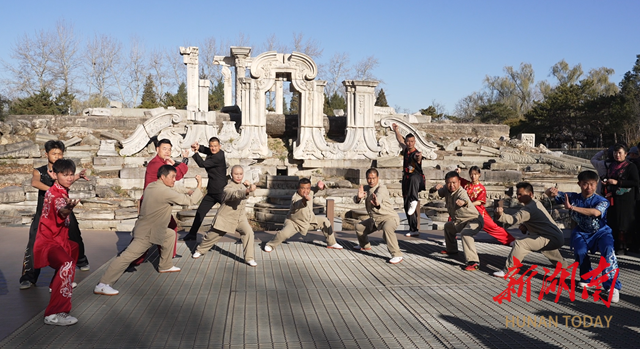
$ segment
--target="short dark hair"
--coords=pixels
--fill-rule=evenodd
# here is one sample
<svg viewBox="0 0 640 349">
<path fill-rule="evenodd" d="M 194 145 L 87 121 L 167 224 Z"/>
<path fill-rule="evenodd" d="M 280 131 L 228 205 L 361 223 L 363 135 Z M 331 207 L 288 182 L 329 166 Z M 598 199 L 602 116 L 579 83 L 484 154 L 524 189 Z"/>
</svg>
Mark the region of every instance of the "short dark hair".
<svg viewBox="0 0 640 349">
<path fill-rule="evenodd" d="M 599 177 L 597 173 L 593 171 L 589 170 L 587 170 L 579 173 L 578 177 L 578 181 L 599 181 Z"/>
<path fill-rule="evenodd" d="M 370 173 L 375 173 L 376 177 L 379 177 L 379 174 L 377 169 L 375 168 L 371 168 L 366 171 L 366 174 L 367 178 Z"/>
<path fill-rule="evenodd" d="M 156 148 L 160 147 L 163 144 L 170 144 L 168 145 L 172 146 L 172 144 L 170 140 L 168 139 L 162 139 L 158 141 L 156 145 Z"/>
<path fill-rule="evenodd" d="M 528 192 L 532 194 L 534 193 L 533 186 L 528 182 L 520 182 L 516 184 L 516 188 L 519 189 L 523 189 Z"/>
<path fill-rule="evenodd" d="M 481 173 L 481 171 L 479 167 L 474 165 L 475 166 L 470 167 L 469 172 L 470 175 L 472 171 L 474 171 L 478 173 Z"/>
<path fill-rule="evenodd" d="M 157 175 L 158 180 L 162 176 L 166 176 L 170 173 L 173 172 L 177 172 L 174 166 L 165 164 L 166 165 L 162 165 L 158 170 Z"/>
<path fill-rule="evenodd" d="M 58 174 L 59 173 L 65 174 L 70 172 L 71 173 L 75 174 L 76 169 L 76 165 L 75 164 L 72 160 L 63 158 L 56 160 L 52 167 L 54 173 Z"/>
<path fill-rule="evenodd" d="M 613 146 L 613 152 L 616 152 L 622 149 L 626 152 L 624 153 L 628 152 L 628 151 L 627 147 L 623 144 L 622 143 L 618 143 Z"/>
<path fill-rule="evenodd" d="M 460 177 L 458 172 L 456 171 L 449 171 L 445 176 L 445 182 L 448 179 L 455 177 L 459 179 Z"/>
<path fill-rule="evenodd" d="M 309 178 L 303 177 L 304 178 L 300 178 L 298 184 L 298 188 L 302 185 L 311 184 L 311 182 Z"/>
<path fill-rule="evenodd" d="M 58 149 L 62 151 L 64 153 L 66 148 L 65 144 L 61 141 L 57 140 L 50 140 L 46 142 L 45 142 L 44 146 L 45 150 L 47 153 L 53 149 Z"/>
<path fill-rule="evenodd" d="M 208 142 L 210 143 L 213 142 L 218 142 L 220 145 L 220 141 L 219 138 L 215 137 L 211 137 Z"/>
<path fill-rule="evenodd" d="M 415 137 L 412 133 L 408 133 L 405 137 L 405 140 L 409 138 L 415 138 Z"/>
</svg>

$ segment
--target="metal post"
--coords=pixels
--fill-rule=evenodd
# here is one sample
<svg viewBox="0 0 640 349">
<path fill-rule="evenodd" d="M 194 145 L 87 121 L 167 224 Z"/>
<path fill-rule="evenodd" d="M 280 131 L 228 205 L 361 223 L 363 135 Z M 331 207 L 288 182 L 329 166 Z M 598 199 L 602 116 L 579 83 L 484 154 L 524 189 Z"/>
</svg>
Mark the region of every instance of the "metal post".
<svg viewBox="0 0 640 349">
<path fill-rule="evenodd" d="M 329 220 L 332 231 L 333 231 L 334 227 L 334 208 L 335 204 L 334 199 L 327 199 L 326 202 L 326 215 L 328 220 Z"/>
</svg>

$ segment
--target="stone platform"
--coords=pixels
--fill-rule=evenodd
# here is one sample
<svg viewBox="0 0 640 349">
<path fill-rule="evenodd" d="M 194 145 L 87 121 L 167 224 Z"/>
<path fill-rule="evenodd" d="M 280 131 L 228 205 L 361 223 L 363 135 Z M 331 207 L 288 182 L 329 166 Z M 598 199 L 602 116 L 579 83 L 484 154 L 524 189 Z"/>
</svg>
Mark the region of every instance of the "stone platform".
<svg viewBox="0 0 640 349">
<path fill-rule="evenodd" d="M 44 326 L 41 312 L 0 342 L 0 348 L 499 348 L 526 347 L 559 348 L 636 348 L 640 323 L 640 259 L 626 256 L 620 258 L 622 293 L 620 302 L 610 307 L 577 297 L 572 302 L 565 291 L 555 304 L 555 292 L 537 300 L 542 283 L 540 275 L 533 277 L 531 302 L 514 296 L 511 303 L 498 304 L 492 299 L 506 288 L 507 282 L 489 275 L 502 266 L 510 248 L 489 242 L 483 235 L 477 238 L 482 268 L 474 273 L 461 270 L 463 257 L 447 258 L 437 253 L 442 247 L 441 232 L 422 233 L 420 239 L 399 237 L 405 260 L 396 266 L 386 263 L 389 257 L 386 246 L 380 243 L 380 232 L 373 235 L 374 246 L 371 251 L 359 252 L 351 250 L 356 241 L 353 232 L 338 232 L 338 241 L 347 248 L 341 251 L 326 249 L 319 235 L 311 235 L 302 240 L 298 235 L 269 254 L 256 249 L 257 269 L 241 263 L 242 246 L 227 240 L 198 260 L 188 258 L 190 246 L 180 243 L 178 253 L 186 256 L 174 262 L 183 272 L 159 275 L 155 270 L 157 255 L 132 274 L 125 274 L 115 285 L 121 295 L 111 297 L 94 295 L 91 291 L 104 270 L 103 266 L 81 281 L 74 293 L 72 315 L 78 317 L 80 323 L 69 327 Z M 506 320 L 515 317 L 558 317 L 558 327 L 506 325 Z M 574 327 L 563 319 L 565 315 L 597 318 L 611 317 L 609 327 Z M 536 253 L 527 257 L 526 263 L 549 267 L 548 260 Z M 271 233 L 259 233 L 257 239 L 264 241 L 270 238 Z M 561 253 L 567 258 L 572 254 L 565 245 Z M 30 291 L 18 291 L 20 297 Z"/>
</svg>

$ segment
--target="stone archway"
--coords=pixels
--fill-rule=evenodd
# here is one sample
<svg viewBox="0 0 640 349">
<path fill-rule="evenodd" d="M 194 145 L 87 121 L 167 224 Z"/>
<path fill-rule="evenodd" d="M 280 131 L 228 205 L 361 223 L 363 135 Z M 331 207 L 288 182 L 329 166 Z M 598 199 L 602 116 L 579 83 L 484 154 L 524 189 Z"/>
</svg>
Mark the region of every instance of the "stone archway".
<svg viewBox="0 0 640 349">
<path fill-rule="evenodd" d="M 323 159 L 336 157 L 337 149 L 328 144 L 324 138 L 325 132 L 323 124 L 324 81 L 315 80 L 318 72 L 315 62 L 308 56 L 302 53 L 296 52 L 285 54 L 270 51 L 261 54 L 253 59 L 250 69 L 251 78 L 249 84 L 248 98 L 243 98 L 243 133 L 247 130 L 246 125 L 250 128 L 265 128 L 264 136 L 266 137 L 266 92 L 272 89 L 276 82 L 285 79 L 291 82 L 293 89 L 300 93 L 298 133 L 294 147 L 293 158 L 298 159 Z M 251 137 L 256 137 L 256 132 L 249 132 Z"/>
</svg>

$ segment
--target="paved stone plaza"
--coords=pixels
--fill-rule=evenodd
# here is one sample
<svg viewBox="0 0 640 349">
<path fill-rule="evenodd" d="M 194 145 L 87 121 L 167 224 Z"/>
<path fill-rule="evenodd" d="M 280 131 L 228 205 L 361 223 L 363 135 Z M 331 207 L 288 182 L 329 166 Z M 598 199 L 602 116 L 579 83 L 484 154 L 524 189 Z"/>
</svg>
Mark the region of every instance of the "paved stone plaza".
<svg viewBox="0 0 640 349">
<path fill-rule="evenodd" d="M 538 275 L 533 278 L 531 302 L 522 297 L 500 305 L 492 299 L 507 287 L 506 281 L 489 275 L 503 265 L 509 249 L 480 236 L 477 245 L 482 267 L 476 272 L 462 271 L 463 257 L 447 258 L 437 254 L 443 243 L 440 231 L 429 232 L 416 239 L 400 238 L 400 246 L 405 253 L 405 260 L 399 265 L 389 265 L 386 244 L 376 243 L 371 251 L 359 252 L 351 250 L 356 241 L 353 232 L 338 233 L 338 241 L 347 248 L 342 251 L 326 249 L 319 235 L 310 235 L 304 240 L 298 235 L 269 254 L 257 250 L 258 268 L 252 268 L 240 262 L 241 246 L 229 239 L 198 260 L 189 258 L 189 246 L 180 241 L 178 253 L 185 257 L 175 260 L 182 273 L 158 274 L 155 270 L 157 254 L 134 273 L 126 273 L 115 285 L 121 294 L 113 297 L 93 295 L 93 288 L 106 266 L 102 266 L 83 279 L 74 293 L 72 315 L 80 319 L 77 325 L 66 327 L 44 326 L 41 312 L 0 342 L 0 348 L 431 348 L 509 348 L 513 347 L 574 348 L 635 348 L 640 334 L 640 259 L 624 256 L 620 258 L 622 293 L 620 302 L 608 308 L 603 304 L 581 299 L 578 292 L 572 302 L 565 291 L 555 304 L 555 291 L 538 301 L 542 278 Z M 537 327 L 505 324 L 506 318 L 519 317 L 520 325 L 526 316 L 539 320 L 540 316 L 558 318 L 558 326 L 545 322 Z M 570 318 L 567 327 L 563 315 L 601 318 L 604 327 L 574 328 L 571 319 L 578 326 L 578 318 Z M 24 297 L 34 290 L 18 291 L 12 281 L 3 296 Z M 536 252 L 527 258 L 526 265 L 537 264 L 549 267 L 549 262 Z M 572 254 L 565 245 L 561 253 L 570 259 Z M 269 233 L 256 237 L 265 241 Z"/>
</svg>

